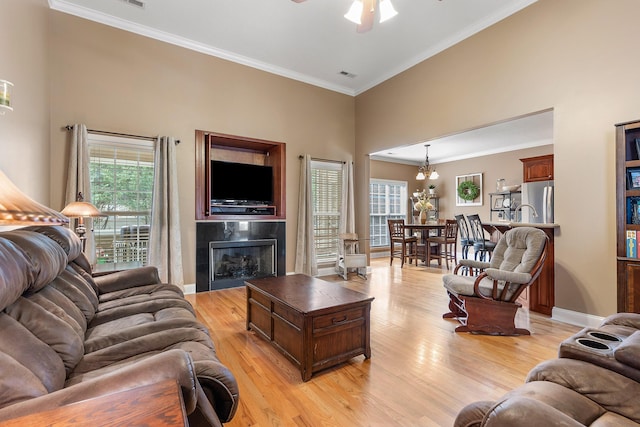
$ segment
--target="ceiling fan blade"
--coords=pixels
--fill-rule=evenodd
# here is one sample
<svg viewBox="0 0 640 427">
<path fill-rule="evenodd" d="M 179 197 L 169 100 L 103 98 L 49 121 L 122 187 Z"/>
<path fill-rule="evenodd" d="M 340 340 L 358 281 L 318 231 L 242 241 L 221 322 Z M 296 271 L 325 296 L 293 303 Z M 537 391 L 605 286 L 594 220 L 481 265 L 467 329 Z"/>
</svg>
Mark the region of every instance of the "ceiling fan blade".
<svg viewBox="0 0 640 427">
<path fill-rule="evenodd" d="M 300 3 L 305 1 L 307 0 L 291 0 L 297 3 Z"/>
<path fill-rule="evenodd" d="M 375 12 L 375 6 L 376 0 L 363 0 L 363 6 L 361 18 L 361 24 L 357 26 L 357 32 L 362 33 L 366 32 L 372 29 L 374 20 Z"/>
</svg>

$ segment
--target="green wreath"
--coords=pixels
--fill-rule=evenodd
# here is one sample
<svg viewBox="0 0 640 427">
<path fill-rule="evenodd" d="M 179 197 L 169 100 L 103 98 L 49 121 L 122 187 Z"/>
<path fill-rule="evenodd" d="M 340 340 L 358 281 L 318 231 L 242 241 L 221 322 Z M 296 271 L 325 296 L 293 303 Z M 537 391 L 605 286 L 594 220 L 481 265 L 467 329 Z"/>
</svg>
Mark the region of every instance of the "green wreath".
<svg viewBox="0 0 640 427">
<path fill-rule="evenodd" d="M 472 181 L 464 181 L 459 184 L 457 190 L 458 196 L 462 199 L 467 201 L 471 201 L 477 198 L 479 194 L 479 187 Z"/>
</svg>

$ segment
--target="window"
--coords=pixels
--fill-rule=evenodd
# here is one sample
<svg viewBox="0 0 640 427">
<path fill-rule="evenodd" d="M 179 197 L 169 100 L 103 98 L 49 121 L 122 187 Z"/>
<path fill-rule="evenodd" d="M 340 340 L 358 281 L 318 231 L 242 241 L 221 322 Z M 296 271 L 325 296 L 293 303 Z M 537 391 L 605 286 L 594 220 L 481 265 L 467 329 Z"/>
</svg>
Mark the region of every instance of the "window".
<svg viewBox="0 0 640 427">
<path fill-rule="evenodd" d="M 90 161 L 89 165 L 91 192 L 91 202 L 107 216 L 94 219 L 94 234 L 96 245 L 96 258 L 99 265 L 98 270 L 107 270 L 133 268 L 147 264 L 147 251 L 151 216 L 154 170 L 153 142 L 132 139 L 89 134 L 88 139 Z"/>
<path fill-rule="evenodd" d="M 408 199 L 407 190 L 407 182 L 403 181 L 398 181 L 370 179 L 370 247 L 381 247 L 389 245 L 389 241 L 387 220 L 402 218 L 406 219 Z"/>
<path fill-rule="evenodd" d="M 326 266 L 330 264 L 335 264 L 337 258 L 339 241 L 338 236 L 339 232 L 342 191 L 342 167 L 340 163 L 316 161 L 311 162 L 314 229 L 316 260 L 318 266 Z"/>
</svg>

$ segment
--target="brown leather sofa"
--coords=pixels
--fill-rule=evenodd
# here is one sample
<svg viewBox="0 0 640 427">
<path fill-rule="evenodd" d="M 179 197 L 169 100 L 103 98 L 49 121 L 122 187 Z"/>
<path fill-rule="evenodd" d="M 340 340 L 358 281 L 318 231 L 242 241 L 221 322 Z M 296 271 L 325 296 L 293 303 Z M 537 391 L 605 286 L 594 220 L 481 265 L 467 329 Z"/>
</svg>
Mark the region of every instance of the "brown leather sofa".
<svg viewBox="0 0 640 427">
<path fill-rule="evenodd" d="M 194 310 L 177 286 L 160 283 L 156 268 L 147 267 L 94 277 L 77 236 L 67 228 L 57 226 L 43 227 L 24 228 L 0 233 L 0 370 L 0 422 L 35 412 L 46 410 L 78 401 L 171 379 L 179 383 L 190 425 L 218 426 L 232 418 L 238 405 L 238 388 L 234 376 L 217 358 L 215 348 L 206 328 L 196 320 Z"/>
<path fill-rule="evenodd" d="M 542 362 L 529 373 L 525 384 L 511 391 L 497 401 L 481 401 L 466 406 L 458 415 L 454 427 L 489 426 L 568 426 L 619 427 L 640 425 L 640 314 L 630 313 L 619 313 L 606 318 L 598 328 L 586 328 L 560 344 L 559 358 Z"/>
</svg>

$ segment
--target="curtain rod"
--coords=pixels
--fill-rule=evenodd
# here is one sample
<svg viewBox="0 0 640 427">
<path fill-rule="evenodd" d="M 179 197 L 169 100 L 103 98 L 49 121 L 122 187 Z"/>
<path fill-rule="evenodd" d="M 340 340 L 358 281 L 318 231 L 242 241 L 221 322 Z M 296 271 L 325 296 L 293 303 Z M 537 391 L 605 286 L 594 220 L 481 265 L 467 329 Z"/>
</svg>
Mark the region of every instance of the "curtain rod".
<svg viewBox="0 0 640 427">
<path fill-rule="evenodd" d="M 158 137 L 153 137 L 136 135 L 104 131 L 89 129 L 87 129 L 87 132 L 97 134 L 116 136 L 119 136 L 143 140 L 156 141 Z M 68 125 L 64 128 L 69 131 L 73 130 L 73 125 Z M 176 140 L 175 144 L 179 144 L 181 140 Z"/>
<path fill-rule="evenodd" d="M 346 164 L 346 162 L 345 161 L 333 160 L 329 159 L 313 158 L 312 156 L 311 160 L 315 161 L 319 161 L 333 163 Z M 303 155 L 299 155 L 299 159 L 303 159 L 304 157 Z"/>
</svg>

